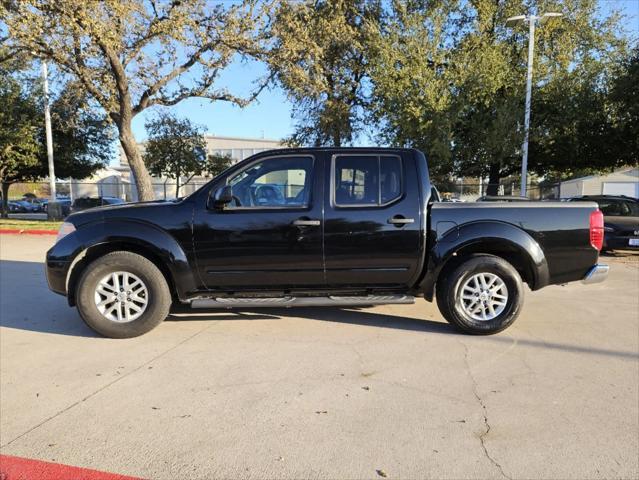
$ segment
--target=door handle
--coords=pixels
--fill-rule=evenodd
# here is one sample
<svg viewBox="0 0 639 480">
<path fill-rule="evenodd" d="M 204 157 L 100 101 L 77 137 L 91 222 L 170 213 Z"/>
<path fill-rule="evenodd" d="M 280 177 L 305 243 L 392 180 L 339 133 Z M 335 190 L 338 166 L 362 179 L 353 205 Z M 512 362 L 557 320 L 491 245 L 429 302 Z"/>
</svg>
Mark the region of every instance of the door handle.
<svg viewBox="0 0 639 480">
<path fill-rule="evenodd" d="M 292 225 L 297 226 L 319 226 L 321 222 L 318 220 L 303 219 L 299 219 L 292 222 Z"/>
<path fill-rule="evenodd" d="M 401 225 L 410 224 L 414 223 L 415 220 L 412 218 L 405 218 L 401 216 L 396 216 L 389 219 L 388 220 L 388 224 Z"/>
</svg>

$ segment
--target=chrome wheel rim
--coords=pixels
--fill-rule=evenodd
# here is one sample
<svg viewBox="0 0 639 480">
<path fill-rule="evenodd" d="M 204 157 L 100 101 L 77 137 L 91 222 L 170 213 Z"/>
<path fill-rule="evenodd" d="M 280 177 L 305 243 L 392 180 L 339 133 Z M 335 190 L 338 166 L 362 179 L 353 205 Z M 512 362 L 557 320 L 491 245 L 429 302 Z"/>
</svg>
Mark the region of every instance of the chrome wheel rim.
<svg viewBox="0 0 639 480">
<path fill-rule="evenodd" d="M 503 280 L 498 276 L 492 273 L 478 273 L 468 278 L 462 285 L 459 292 L 459 305 L 464 313 L 474 320 L 483 321 L 489 321 L 494 319 L 500 315 L 504 310 L 507 304 L 508 298 L 508 290 Z"/>
<path fill-rule="evenodd" d="M 129 272 L 119 271 L 108 274 L 102 278 L 98 283 L 95 289 L 94 298 L 97 309 L 104 317 L 111 321 L 119 323 L 125 323 L 133 321 L 137 319 L 143 314 L 147 307 L 148 303 L 148 291 L 146 286 L 142 280 L 137 276 Z"/>
</svg>

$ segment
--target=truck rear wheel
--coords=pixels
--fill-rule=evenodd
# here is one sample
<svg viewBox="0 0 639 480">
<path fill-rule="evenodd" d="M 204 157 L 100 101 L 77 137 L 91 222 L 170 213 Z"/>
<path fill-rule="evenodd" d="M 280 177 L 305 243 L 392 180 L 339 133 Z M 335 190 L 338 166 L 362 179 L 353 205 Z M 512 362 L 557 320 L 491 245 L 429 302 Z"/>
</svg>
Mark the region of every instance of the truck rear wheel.
<svg viewBox="0 0 639 480">
<path fill-rule="evenodd" d="M 172 299 L 166 280 L 157 266 L 143 256 L 128 251 L 116 251 L 99 258 L 88 265 L 83 272 L 77 284 L 76 302 L 79 313 L 87 325 L 102 335 L 113 338 L 129 338 L 141 335 L 153 329 L 167 317 Z"/>
<path fill-rule="evenodd" d="M 481 335 L 493 334 L 504 330 L 516 320 L 523 304 L 523 285 L 519 274 L 515 268 L 505 260 L 493 255 L 477 254 L 469 257 L 443 273 L 436 287 L 436 299 L 440 311 L 449 323 L 466 333 Z"/>
</svg>

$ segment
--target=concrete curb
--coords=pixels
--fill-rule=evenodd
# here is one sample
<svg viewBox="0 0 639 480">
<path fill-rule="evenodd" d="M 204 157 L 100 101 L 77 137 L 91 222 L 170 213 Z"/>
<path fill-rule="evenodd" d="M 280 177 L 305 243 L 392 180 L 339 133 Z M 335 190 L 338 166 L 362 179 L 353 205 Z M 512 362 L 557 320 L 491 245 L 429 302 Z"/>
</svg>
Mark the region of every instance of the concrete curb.
<svg viewBox="0 0 639 480">
<path fill-rule="evenodd" d="M 50 230 L 28 229 L 0 229 L 0 234 L 19 234 L 42 235 L 57 235 L 58 232 L 55 230 Z"/>
</svg>

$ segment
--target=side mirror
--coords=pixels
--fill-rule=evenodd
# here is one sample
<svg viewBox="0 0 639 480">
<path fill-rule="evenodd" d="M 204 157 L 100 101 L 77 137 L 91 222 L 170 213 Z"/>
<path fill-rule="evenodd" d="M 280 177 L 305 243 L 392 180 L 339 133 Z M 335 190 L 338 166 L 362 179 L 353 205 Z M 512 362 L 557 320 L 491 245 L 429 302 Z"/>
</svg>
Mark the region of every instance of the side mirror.
<svg viewBox="0 0 639 480">
<path fill-rule="evenodd" d="M 232 186 L 226 185 L 219 188 L 213 192 L 212 190 L 209 199 L 209 206 L 218 209 L 223 209 L 225 205 L 230 204 L 233 200 L 233 193 Z"/>
</svg>

